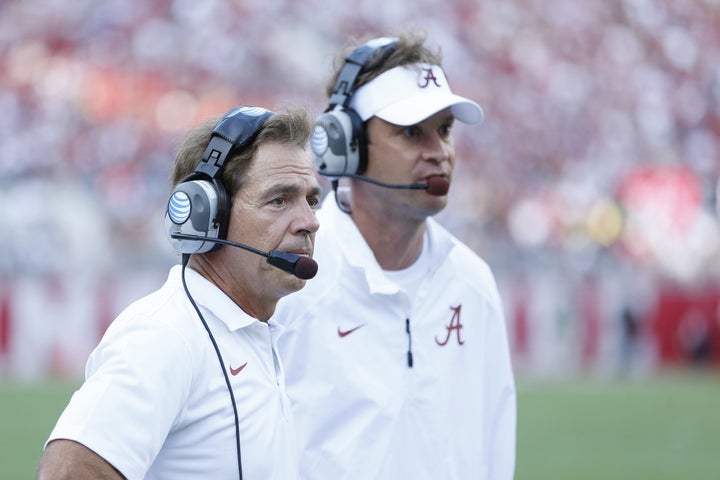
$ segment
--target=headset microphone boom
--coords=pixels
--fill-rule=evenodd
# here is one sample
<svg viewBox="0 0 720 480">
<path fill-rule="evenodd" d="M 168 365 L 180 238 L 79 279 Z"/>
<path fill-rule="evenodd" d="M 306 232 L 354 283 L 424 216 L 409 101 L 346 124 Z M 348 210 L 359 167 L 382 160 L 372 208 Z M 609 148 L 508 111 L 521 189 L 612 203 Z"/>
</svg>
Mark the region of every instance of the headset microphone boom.
<svg viewBox="0 0 720 480">
<path fill-rule="evenodd" d="M 416 184 L 392 184 L 379 181 L 362 175 L 354 174 L 343 174 L 342 176 L 356 179 L 386 188 L 397 189 L 426 190 L 428 194 L 435 196 L 443 196 L 448 193 L 450 184 L 447 178 L 440 176 L 434 176 L 427 178 L 426 183 Z"/>
<path fill-rule="evenodd" d="M 300 279 L 306 280 L 314 278 L 318 269 L 318 265 L 315 261 L 308 257 L 283 251 L 273 250 L 269 252 L 265 252 L 247 245 L 241 243 L 219 238 L 209 238 L 198 235 L 194 235 L 179 233 L 170 233 L 171 238 L 179 240 L 207 241 L 232 246 L 246 250 L 266 258 L 268 263 L 286 272 L 294 275 Z"/>
</svg>

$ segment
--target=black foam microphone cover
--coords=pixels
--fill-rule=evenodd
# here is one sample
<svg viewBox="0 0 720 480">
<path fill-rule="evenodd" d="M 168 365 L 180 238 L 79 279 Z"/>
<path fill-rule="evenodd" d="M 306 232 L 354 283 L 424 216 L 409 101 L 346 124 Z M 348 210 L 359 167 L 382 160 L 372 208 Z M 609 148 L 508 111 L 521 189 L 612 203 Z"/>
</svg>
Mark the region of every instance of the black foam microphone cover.
<svg viewBox="0 0 720 480">
<path fill-rule="evenodd" d="M 318 264 L 313 260 L 307 257 L 300 257 L 300 258 L 295 265 L 295 269 L 294 273 L 296 277 L 306 280 L 311 279 L 316 275 L 318 268 Z"/>
<path fill-rule="evenodd" d="M 428 194 L 436 196 L 442 196 L 448 194 L 450 184 L 447 178 L 439 176 L 436 176 L 428 178 L 427 183 L 428 185 L 427 190 Z"/>
<path fill-rule="evenodd" d="M 299 278 L 305 280 L 313 278 L 317 272 L 318 266 L 316 262 L 310 258 L 282 251 L 272 250 L 267 257 L 267 262 L 272 265 L 294 275 Z"/>
</svg>

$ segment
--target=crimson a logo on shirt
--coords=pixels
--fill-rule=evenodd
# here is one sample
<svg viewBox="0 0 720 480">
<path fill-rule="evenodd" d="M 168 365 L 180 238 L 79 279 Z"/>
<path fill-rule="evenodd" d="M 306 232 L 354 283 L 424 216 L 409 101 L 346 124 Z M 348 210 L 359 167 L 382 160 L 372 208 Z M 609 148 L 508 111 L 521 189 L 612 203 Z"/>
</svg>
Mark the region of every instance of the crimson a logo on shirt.
<svg viewBox="0 0 720 480">
<path fill-rule="evenodd" d="M 422 68 L 422 70 L 425 74 L 418 83 L 419 88 L 425 88 L 430 85 L 430 82 L 433 82 L 435 86 L 440 87 L 437 77 L 434 74 L 432 68 Z M 420 83 L 423 81 L 424 79 L 424 83 Z"/>
<path fill-rule="evenodd" d="M 446 335 L 444 340 L 440 341 L 436 335 L 435 340 L 438 345 L 443 347 L 447 345 L 454 333 L 455 333 L 458 345 L 463 345 L 464 343 L 461 337 L 461 331 L 463 327 L 461 320 L 461 312 L 462 304 L 455 306 L 449 306 L 453 313 L 448 323 L 445 327 L 446 331 Z"/>
</svg>

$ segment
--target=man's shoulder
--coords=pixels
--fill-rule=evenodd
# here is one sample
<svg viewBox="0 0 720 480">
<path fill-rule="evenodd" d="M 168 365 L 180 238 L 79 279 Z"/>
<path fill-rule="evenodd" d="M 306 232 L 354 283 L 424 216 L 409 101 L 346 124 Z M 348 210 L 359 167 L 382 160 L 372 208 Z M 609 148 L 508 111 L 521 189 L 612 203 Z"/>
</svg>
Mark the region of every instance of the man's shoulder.
<svg viewBox="0 0 720 480">
<path fill-rule="evenodd" d="M 169 341 L 173 338 L 180 340 L 186 338 L 195 333 L 190 313 L 191 306 L 179 280 L 173 279 L 173 273 L 161 287 L 150 293 L 129 303 L 109 325 L 106 336 L 116 337 L 139 334 L 153 336 L 160 336 Z"/>
<path fill-rule="evenodd" d="M 179 307 L 180 302 L 178 300 L 185 298 L 182 287 L 173 277 L 172 271 L 167 281 L 161 286 L 155 290 L 133 301 L 126 306 L 118 317 L 133 316 L 160 316 L 170 314 L 169 310 L 173 310 Z"/>
<path fill-rule="evenodd" d="M 427 223 L 430 234 L 434 243 L 440 244 L 440 249 L 449 252 L 449 260 L 454 263 L 462 270 L 470 272 L 476 271 L 484 275 L 491 274 L 489 266 L 485 260 L 475 251 L 434 219 L 430 218 Z"/>
<path fill-rule="evenodd" d="M 435 242 L 443 245 L 443 249 L 447 252 L 445 267 L 453 278 L 460 280 L 474 288 L 486 293 L 491 292 L 494 298 L 497 287 L 494 274 L 486 260 L 470 247 L 438 223 L 434 221 L 429 221 L 428 226 Z"/>
</svg>

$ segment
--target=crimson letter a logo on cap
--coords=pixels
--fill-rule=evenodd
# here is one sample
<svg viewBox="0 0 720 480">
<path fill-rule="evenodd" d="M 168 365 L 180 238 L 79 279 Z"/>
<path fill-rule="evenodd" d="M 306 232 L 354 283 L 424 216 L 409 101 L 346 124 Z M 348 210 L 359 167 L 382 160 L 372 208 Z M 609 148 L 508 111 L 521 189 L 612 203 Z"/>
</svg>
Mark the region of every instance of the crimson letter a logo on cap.
<svg viewBox="0 0 720 480">
<path fill-rule="evenodd" d="M 425 73 L 425 76 L 421 79 L 425 81 L 425 83 L 423 84 L 419 84 L 420 87 L 423 88 L 427 87 L 430 83 L 431 81 L 436 85 L 434 86 L 440 87 L 440 86 L 433 72 L 432 68 L 424 68 L 422 69 Z"/>
</svg>

